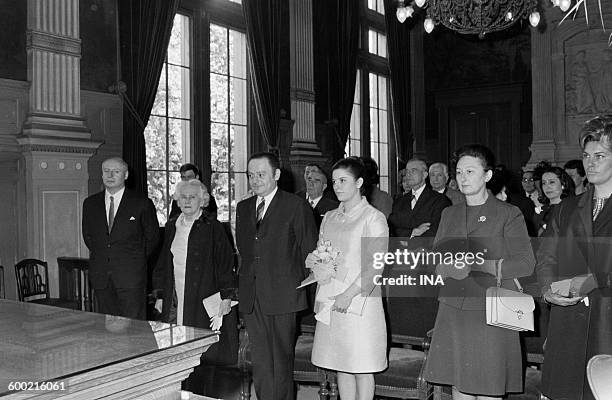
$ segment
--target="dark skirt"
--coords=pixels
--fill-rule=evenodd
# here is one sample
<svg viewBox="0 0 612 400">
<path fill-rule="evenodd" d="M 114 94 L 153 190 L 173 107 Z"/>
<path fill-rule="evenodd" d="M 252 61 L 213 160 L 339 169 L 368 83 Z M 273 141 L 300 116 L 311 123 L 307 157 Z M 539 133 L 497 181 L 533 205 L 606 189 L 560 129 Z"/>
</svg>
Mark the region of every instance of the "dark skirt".
<svg viewBox="0 0 612 400">
<path fill-rule="evenodd" d="M 429 355 L 424 374 L 425 379 L 433 383 L 454 386 L 461 392 L 474 395 L 501 396 L 509 392 L 523 392 L 523 369 L 519 336 L 516 331 L 486 325 L 486 310 L 461 310 L 440 302 Z"/>
</svg>

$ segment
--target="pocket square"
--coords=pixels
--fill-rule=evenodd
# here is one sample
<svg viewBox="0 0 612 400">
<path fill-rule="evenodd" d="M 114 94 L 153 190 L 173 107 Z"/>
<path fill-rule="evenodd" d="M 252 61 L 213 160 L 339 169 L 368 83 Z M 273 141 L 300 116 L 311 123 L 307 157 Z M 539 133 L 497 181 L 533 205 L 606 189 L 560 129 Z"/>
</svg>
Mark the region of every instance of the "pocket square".
<svg viewBox="0 0 612 400">
<path fill-rule="evenodd" d="M 133 217 L 132 215 L 130 218 L 130 221 L 134 221 L 135 219 L 134 215 Z"/>
</svg>

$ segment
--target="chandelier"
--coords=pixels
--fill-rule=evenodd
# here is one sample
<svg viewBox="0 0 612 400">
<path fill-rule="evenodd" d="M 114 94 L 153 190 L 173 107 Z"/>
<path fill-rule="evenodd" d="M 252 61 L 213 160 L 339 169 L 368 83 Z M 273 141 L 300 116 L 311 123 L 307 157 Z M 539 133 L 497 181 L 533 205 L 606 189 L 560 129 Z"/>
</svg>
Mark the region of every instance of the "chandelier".
<svg viewBox="0 0 612 400">
<path fill-rule="evenodd" d="M 415 0 L 406 5 L 409 1 L 399 0 L 396 15 L 401 24 L 414 13 L 416 7 L 426 9 L 426 17 L 424 23 L 424 28 L 427 33 L 431 33 L 437 24 L 441 24 L 449 29 L 465 34 L 477 34 L 481 39 L 487 33 L 505 30 L 521 19 L 529 18 L 530 24 L 535 27 L 540 22 L 540 15 L 537 9 L 537 0 Z"/>
</svg>

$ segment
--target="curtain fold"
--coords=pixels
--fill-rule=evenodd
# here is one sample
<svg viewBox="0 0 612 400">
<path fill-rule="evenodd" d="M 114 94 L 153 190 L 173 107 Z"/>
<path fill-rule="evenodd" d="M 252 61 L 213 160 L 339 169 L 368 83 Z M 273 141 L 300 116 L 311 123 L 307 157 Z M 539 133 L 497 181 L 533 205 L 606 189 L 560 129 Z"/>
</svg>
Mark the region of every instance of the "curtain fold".
<svg viewBox="0 0 612 400">
<path fill-rule="evenodd" d="M 118 4 L 121 70 L 121 79 L 126 85 L 125 93 L 120 93 L 123 99 L 123 157 L 131 169 L 128 184 L 131 188 L 143 194 L 147 194 L 146 154 L 144 130 L 148 122 L 155 98 L 175 15 L 180 0 L 119 0 Z"/>
<path fill-rule="evenodd" d="M 323 120 L 334 122 L 335 137 L 337 144 L 334 148 L 333 161 L 344 157 L 344 149 L 350 133 L 350 124 L 354 98 L 357 69 L 357 59 L 359 40 L 359 7 L 354 0 L 313 0 L 314 32 L 315 53 L 324 58 L 315 64 L 315 84 L 318 89 L 317 100 L 320 105 L 317 111 L 326 115 Z"/>
<path fill-rule="evenodd" d="M 390 84 L 392 104 L 392 110 L 397 157 L 405 163 L 412 155 L 413 132 L 411 126 L 410 48 L 410 31 L 414 26 L 414 17 L 402 24 L 396 19 L 397 0 L 384 0 L 385 17 L 390 75 Z"/>
<path fill-rule="evenodd" d="M 279 139 L 280 105 L 281 100 L 280 85 L 281 30 L 283 22 L 283 8 L 288 0 L 242 0 L 242 6 L 246 24 L 247 51 L 249 59 L 253 98 L 261 133 L 270 150 L 278 153 Z"/>
</svg>

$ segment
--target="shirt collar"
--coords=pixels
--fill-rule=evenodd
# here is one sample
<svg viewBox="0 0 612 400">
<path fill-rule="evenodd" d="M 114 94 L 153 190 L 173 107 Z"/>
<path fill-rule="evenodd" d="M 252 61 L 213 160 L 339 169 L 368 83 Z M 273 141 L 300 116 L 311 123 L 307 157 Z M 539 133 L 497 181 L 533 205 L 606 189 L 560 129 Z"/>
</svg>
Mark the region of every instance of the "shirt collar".
<svg viewBox="0 0 612 400">
<path fill-rule="evenodd" d="M 263 198 L 265 200 L 266 207 L 270 204 L 273 198 L 278 190 L 278 186 L 276 186 L 272 192 L 265 196 Z M 257 196 L 259 197 L 257 199 L 257 204 L 259 204 L 262 200 L 262 197 Z"/>
<path fill-rule="evenodd" d="M 118 204 L 122 198 L 123 195 L 125 190 L 125 186 L 122 188 L 114 194 L 111 195 L 108 191 L 108 190 L 105 189 L 105 200 L 106 200 L 110 201 L 110 197 L 113 196 L 114 200 L 115 203 Z"/>
<path fill-rule="evenodd" d="M 418 199 L 422 193 L 425 187 L 425 184 L 422 184 L 420 187 L 415 190 L 416 189 L 412 189 L 411 191 L 414 198 Z"/>
</svg>

